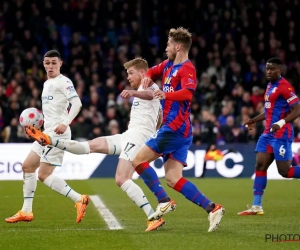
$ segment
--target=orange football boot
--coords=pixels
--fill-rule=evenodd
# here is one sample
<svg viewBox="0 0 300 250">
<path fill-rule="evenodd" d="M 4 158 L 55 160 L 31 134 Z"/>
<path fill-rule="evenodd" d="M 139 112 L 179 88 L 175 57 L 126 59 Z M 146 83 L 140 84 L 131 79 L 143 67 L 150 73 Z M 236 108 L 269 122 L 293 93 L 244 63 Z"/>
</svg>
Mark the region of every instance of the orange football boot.
<svg viewBox="0 0 300 250">
<path fill-rule="evenodd" d="M 51 143 L 51 138 L 46 134 L 45 134 L 39 130 L 35 128 L 36 127 L 29 125 L 25 125 L 27 126 L 24 126 L 26 134 L 31 138 L 35 140 L 40 144 L 44 146 L 52 144 Z"/>
<path fill-rule="evenodd" d="M 30 222 L 32 221 L 34 217 L 32 212 L 31 212 L 27 214 L 20 210 L 21 211 L 19 211 L 14 215 L 5 219 L 6 222 L 8 223 L 12 223 L 23 222 L 21 221 L 26 222 Z"/>
<path fill-rule="evenodd" d="M 165 224 L 165 222 L 163 218 L 159 218 L 161 219 L 153 220 L 147 220 L 147 230 L 146 228 L 145 232 L 148 232 L 156 230 L 161 227 Z"/>
<path fill-rule="evenodd" d="M 84 217 L 86 208 L 90 200 L 90 197 L 87 195 L 82 195 L 81 198 L 82 199 L 78 202 L 76 202 L 75 207 L 77 210 L 77 214 L 76 223 L 82 222 L 81 221 L 83 218 Z"/>
</svg>

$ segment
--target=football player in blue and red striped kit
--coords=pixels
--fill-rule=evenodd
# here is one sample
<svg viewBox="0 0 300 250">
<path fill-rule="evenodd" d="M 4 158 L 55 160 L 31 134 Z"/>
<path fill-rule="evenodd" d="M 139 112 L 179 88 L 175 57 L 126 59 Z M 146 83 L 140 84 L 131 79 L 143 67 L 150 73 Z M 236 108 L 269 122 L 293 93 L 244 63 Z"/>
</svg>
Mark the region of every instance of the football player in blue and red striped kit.
<svg viewBox="0 0 300 250">
<path fill-rule="evenodd" d="M 149 163 L 161 156 L 163 157 L 165 171 L 165 175 L 168 186 L 183 194 L 187 199 L 206 210 L 209 215 L 210 226 L 208 232 L 214 232 L 218 227 L 225 210 L 222 206 L 212 202 L 202 194 L 194 184 L 183 177 L 182 174 L 183 167 L 187 165 L 186 160 L 189 148 L 192 142 L 192 128 L 190 118 L 191 105 L 192 99 L 196 86 L 196 73 L 195 68 L 187 56 L 192 43 L 192 35 L 184 28 L 170 29 L 166 51 L 168 59 L 160 64 L 148 70 L 142 84 L 145 88 L 151 85 L 153 81 L 162 75 L 163 85 L 163 90 L 156 90 L 153 97 L 162 100 L 163 114 L 163 125 L 146 143 L 141 149 L 133 161 L 133 165 L 138 173 L 152 192 L 156 195 L 159 203 L 155 213 L 148 219 L 156 219 L 171 211 L 175 210 L 176 205 L 175 201 L 171 200 L 162 186 L 154 169 L 150 167 Z"/>
<path fill-rule="evenodd" d="M 291 166 L 292 155 L 292 151 L 291 147 L 294 136 L 293 125 L 290 123 L 300 116 L 300 107 L 299 100 L 292 85 L 287 80 L 281 76 L 282 68 L 282 61 L 278 58 L 275 57 L 268 60 L 266 64 L 266 75 L 269 82 L 265 94 L 265 104 L 264 113 L 261 114 L 254 118 L 249 120 L 245 125 L 248 129 L 252 129 L 255 124 L 260 121 L 266 120 L 265 130 L 258 140 L 256 148 L 256 161 L 254 185 L 253 184 L 254 196 L 253 205 L 248 209 L 237 214 L 240 215 L 263 215 L 264 212 L 262 208 L 262 197 L 267 184 L 267 170 L 275 158 L 279 174 L 286 178 L 300 178 L 300 167 Z"/>
</svg>

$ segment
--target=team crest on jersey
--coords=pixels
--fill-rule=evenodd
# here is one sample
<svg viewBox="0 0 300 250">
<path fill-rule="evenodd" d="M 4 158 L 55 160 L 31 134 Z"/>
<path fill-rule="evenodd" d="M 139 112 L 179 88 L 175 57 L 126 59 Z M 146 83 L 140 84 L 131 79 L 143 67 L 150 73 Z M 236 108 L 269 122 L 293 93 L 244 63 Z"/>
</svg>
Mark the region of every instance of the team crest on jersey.
<svg viewBox="0 0 300 250">
<path fill-rule="evenodd" d="M 176 70 L 172 75 L 174 78 L 177 74 L 178 70 Z"/>
<path fill-rule="evenodd" d="M 277 89 L 277 87 L 274 87 L 273 91 L 272 89 L 272 93 L 275 93 Z"/>
</svg>

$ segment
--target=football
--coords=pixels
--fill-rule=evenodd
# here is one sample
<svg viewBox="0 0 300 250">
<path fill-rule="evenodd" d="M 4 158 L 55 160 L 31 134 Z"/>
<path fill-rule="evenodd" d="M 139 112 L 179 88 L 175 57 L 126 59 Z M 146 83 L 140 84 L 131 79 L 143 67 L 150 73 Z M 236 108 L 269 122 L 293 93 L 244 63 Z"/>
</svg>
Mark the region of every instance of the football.
<svg viewBox="0 0 300 250">
<path fill-rule="evenodd" d="M 24 110 L 23 111 L 20 116 L 19 119 L 20 124 L 24 127 L 26 125 L 31 125 L 38 129 L 43 125 L 44 119 L 42 112 L 36 108 L 28 108 Z"/>
</svg>

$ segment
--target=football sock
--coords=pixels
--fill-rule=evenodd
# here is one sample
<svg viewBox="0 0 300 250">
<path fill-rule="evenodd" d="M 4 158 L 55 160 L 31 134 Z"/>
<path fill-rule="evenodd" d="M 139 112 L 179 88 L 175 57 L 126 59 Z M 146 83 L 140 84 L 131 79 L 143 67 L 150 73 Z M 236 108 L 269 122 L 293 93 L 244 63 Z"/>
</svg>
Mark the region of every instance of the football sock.
<svg viewBox="0 0 300 250">
<path fill-rule="evenodd" d="M 34 195 L 37 185 L 37 181 L 36 174 L 34 173 L 24 173 L 23 178 L 24 178 L 23 189 L 23 193 L 24 199 L 23 206 L 21 210 L 25 213 L 29 213 L 32 212 L 32 207 Z"/>
<path fill-rule="evenodd" d="M 295 166 L 295 167 L 293 166 L 289 169 L 287 178 L 300 178 L 300 167 Z"/>
<path fill-rule="evenodd" d="M 75 202 L 77 202 L 81 200 L 81 195 L 70 188 L 64 180 L 53 174 L 51 174 L 45 179 L 43 183 L 49 187 L 62 195 L 63 195 L 69 198 Z"/>
<path fill-rule="evenodd" d="M 62 150 L 64 150 L 71 153 L 80 155 L 81 154 L 89 154 L 90 152 L 90 148 L 88 142 L 80 142 L 72 140 L 62 139 L 55 139 L 51 138 L 52 144 L 53 146 Z"/>
<path fill-rule="evenodd" d="M 143 210 L 147 217 L 148 217 L 154 213 L 154 212 L 149 202 L 141 188 L 135 183 L 131 180 L 126 180 L 121 187 L 122 190 L 127 193 L 127 194 L 132 201 Z"/>
<path fill-rule="evenodd" d="M 145 162 L 138 165 L 135 170 L 141 177 L 145 183 L 149 188 L 155 195 L 156 196 L 159 203 L 169 202 L 171 200 L 170 199 L 166 193 L 160 182 L 158 177 L 154 169 L 150 166 L 148 162 Z"/>
<path fill-rule="evenodd" d="M 253 206 L 262 206 L 262 197 L 267 184 L 267 172 L 263 171 L 255 171 L 255 176 L 253 188 L 254 199 L 253 202 Z"/>
<path fill-rule="evenodd" d="M 209 212 L 214 208 L 210 200 L 203 195 L 193 183 L 189 181 L 182 177 L 183 178 L 179 179 L 177 183 L 175 184 L 174 189 L 178 192 L 182 193 L 185 197 L 187 199 L 206 210 L 208 213 L 209 207 L 206 206 L 208 206 L 210 203 L 212 208 L 213 207 Z"/>
</svg>

